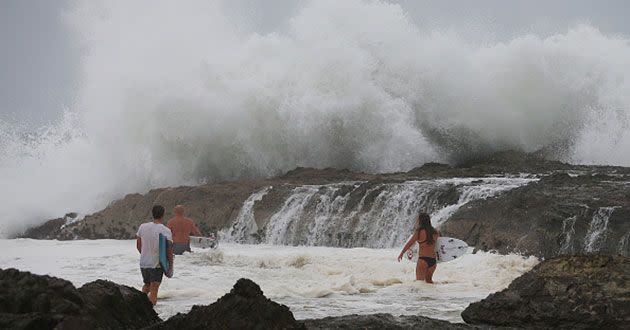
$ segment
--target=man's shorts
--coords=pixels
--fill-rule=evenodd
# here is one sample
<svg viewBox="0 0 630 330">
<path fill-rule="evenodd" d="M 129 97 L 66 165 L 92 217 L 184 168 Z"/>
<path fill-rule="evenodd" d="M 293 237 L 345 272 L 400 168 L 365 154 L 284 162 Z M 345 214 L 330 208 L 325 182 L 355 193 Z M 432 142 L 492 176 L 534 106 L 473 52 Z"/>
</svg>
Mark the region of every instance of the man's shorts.
<svg viewBox="0 0 630 330">
<path fill-rule="evenodd" d="M 143 279 L 143 283 L 148 284 L 154 282 L 156 282 L 161 283 L 163 276 L 163 270 L 160 268 L 141 268 L 141 272 Z"/>
<path fill-rule="evenodd" d="M 177 255 L 181 255 L 186 251 L 191 252 L 190 243 L 173 243 L 173 253 Z"/>
</svg>

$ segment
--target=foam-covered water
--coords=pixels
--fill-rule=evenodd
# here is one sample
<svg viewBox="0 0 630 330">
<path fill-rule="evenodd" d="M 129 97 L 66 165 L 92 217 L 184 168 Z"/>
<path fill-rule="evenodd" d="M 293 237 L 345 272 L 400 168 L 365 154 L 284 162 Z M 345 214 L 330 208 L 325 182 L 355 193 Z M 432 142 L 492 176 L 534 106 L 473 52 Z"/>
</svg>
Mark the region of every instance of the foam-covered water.
<svg viewBox="0 0 630 330">
<path fill-rule="evenodd" d="M 149 5 L 124 1 L 94 1 L 74 3 L 65 15 L 84 51 L 78 69 L 80 80 L 76 101 L 58 123 L 26 137 L 20 128 L 0 122 L 0 180 L 5 188 L 0 192 L 1 234 L 7 236 L 31 224 L 72 211 L 88 213 L 129 192 L 144 191 L 152 187 L 247 177 L 270 176 L 300 166 L 345 168 L 374 172 L 407 170 L 428 161 L 451 161 L 497 150 L 514 149 L 523 151 L 546 150 L 555 158 L 590 163 L 630 165 L 630 46 L 626 38 L 604 34 L 591 26 L 568 27 L 554 36 L 523 35 L 495 44 L 472 44 L 453 35 L 418 29 L 399 6 L 379 1 L 307 1 L 296 12 L 283 31 L 267 34 L 251 33 L 239 17 L 229 16 L 222 1 L 195 1 L 180 2 L 154 1 Z"/>
<path fill-rule="evenodd" d="M 163 281 L 156 309 L 163 319 L 179 312 L 186 312 L 195 304 L 209 304 L 229 291 L 239 277 L 250 278 L 260 285 L 266 296 L 289 307 L 297 318 L 310 318 L 334 315 L 380 313 L 417 314 L 461 323 L 460 312 L 471 302 L 484 298 L 490 293 L 503 289 L 515 278 L 534 266 L 538 260 L 514 255 L 499 255 L 487 253 L 470 254 L 451 262 L 439 264 L 434 277 L 435 285 L 415 281 L 415 264 L 407 261 L 397 262 L 398 249 L 349 249 L 318 247 L 290 247 L 282 246 L 222 244 L 219 250 L 201 250 L 181 256 L 175 256 L 175 277 Z M 40 274 L 47 274 L 68 279 L 78 286 L 100 278 L 140 288 L 142 283 L 138 267 L 139 256 L 135 248 L 135 241 L 98 240 L 82 241 L 43 241 L 20 239 L 16 240 L 0 240 L 0 264 L 2 269 L 12 267 Z"/>
</svg>

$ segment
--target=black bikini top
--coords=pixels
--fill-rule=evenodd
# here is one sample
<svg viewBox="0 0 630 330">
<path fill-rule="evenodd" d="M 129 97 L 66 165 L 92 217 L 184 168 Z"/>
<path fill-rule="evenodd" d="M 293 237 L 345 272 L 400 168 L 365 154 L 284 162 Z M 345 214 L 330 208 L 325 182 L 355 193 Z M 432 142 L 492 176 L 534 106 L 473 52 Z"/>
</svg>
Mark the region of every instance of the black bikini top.
<svg viewBox="0 0 630 330">
<path fill-rule="evenodd" d="M 417 242 L 420 244 L 427 242 L 428 239 L 424 239 L 426 240 L 420 241 L 418 240 Z M 433 234 L 438 233 L 437 231 Z M 425 230 L 423 229 L 422 229 L 420 230 Z M 434 243 L 435 245 L 435 240 Z M 426 230 L 425 231 L 426 233 Z"/>
</svg>

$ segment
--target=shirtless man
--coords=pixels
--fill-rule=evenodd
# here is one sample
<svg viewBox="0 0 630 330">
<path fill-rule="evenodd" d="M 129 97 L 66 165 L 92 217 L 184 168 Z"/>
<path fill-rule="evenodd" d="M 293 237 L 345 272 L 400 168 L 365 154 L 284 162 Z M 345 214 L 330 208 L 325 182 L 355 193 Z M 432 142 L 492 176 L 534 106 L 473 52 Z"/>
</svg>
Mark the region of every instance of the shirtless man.
<svg viewBox="0 0 630 330">
<path fill-rule="evenodd" d="M 159 234 L 163 235 L 170 241 L 172 241 L 172 235 L 170 230 L 162 224 L 162 220 L 164 213 L 164 208 L 159 205 L 155 205 L 152 210 L 153 221 L 141 224 L 137 232 L 137 239 L 136 246 L 138 251 L 141 255 L 140 260 L 140 265 L 143 282 L 142 292 L 149 294 L 149 299 L 154 306 L 156 304 L 158 292 L 163 276 L 163 272 L 159 262 Z M 167 257 L 171 265 L 173 264 L 173 250 L 169 247 L 167 251 Z"/>
<path fill-rule="evenodd" d="M 176 216 L 169 220 L 167 226 L 173 232 L 173 246 L 174 254 L 181 255 L 185 251 L 191 252 L 190 245 L 190 233 L 200 237 L 202 234 L 191 219 L 184 217 L 184 205 L 177 205 L 174 210 Z"/>
</svg>

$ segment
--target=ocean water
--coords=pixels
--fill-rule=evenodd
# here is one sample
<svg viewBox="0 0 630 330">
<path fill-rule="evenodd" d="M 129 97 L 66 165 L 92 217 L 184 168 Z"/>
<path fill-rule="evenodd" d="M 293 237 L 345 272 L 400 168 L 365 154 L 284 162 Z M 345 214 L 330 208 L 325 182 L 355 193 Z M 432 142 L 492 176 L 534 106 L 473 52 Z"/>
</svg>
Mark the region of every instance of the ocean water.
<svg viewBox="0 0 630 330">
<path fill-rule="evenodd" d="M 484 298 L 489 294 L 507 287 L 512 280 L 538 264 L 537 258 L 487 253 L 469 254 L 457 260 L 439 264 L 434 279 L 436 283 L 432 285 L 415 281 L 415 264 L 405 260 L 397 262 L 398 249 L 386 249 L 310 247 L 222 244 L 217 250 L 199 250 L 175 258 L 175 277 L 164 280 L 158 298 L 157 313 L 164 319 L 180 312 L 187 312 L 194 304 L 209 304 L 228 292 L 239 278 L 250 278 L 260 285 L 265 295 L 275 301 L 288 306 L 298 319 L 352 314 L 389 313 L 396 315 L 421 315 L 461 323 L 460 313 L 470 303 Z M 93 240 L 65 241 L 17 239 L 13 240 L 0 240 L 0 249 L 5 252 L 0 256 L 0 268 L 14 268 L 39 274 L 46 274 L 67 279 L 77 286 L 98 279 L 105 279 L 138 288 L 142 286 L 138 263 L 139 257 L 133 240 Z"/>
</svg>

